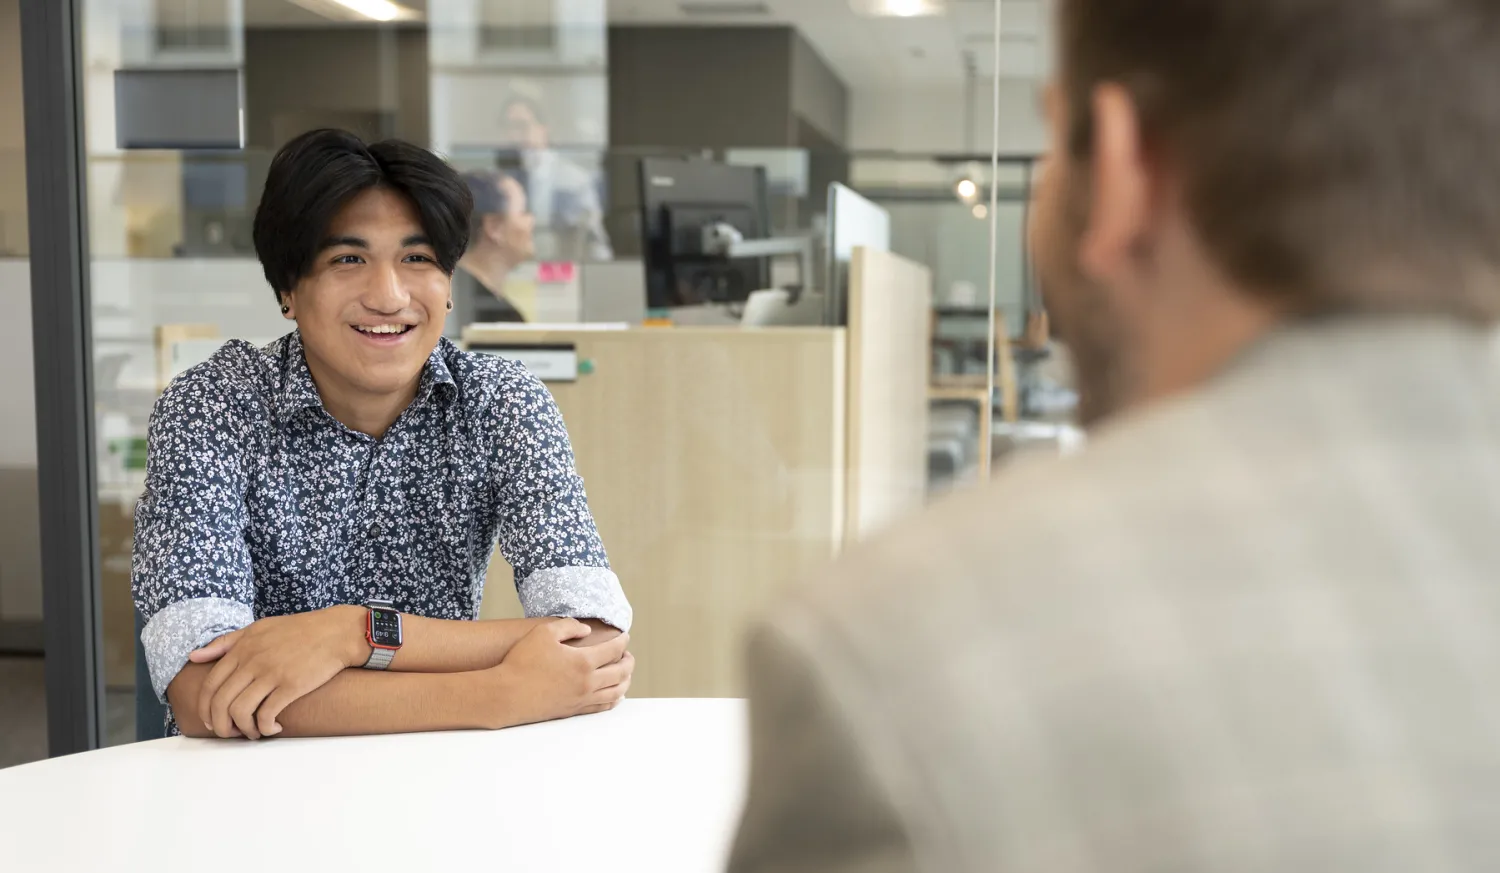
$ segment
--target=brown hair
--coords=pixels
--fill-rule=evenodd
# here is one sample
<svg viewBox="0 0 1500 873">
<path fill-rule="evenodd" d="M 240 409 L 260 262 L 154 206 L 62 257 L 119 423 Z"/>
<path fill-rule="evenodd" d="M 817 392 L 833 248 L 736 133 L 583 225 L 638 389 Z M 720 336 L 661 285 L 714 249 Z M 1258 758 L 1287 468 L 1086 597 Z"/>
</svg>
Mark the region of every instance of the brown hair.
<svg viewBox="0 0 1500 873">
<path fill-rule="evenodd" d="M 1189 213 L 1212 256 L 1235 281 L 1295 311 L 1392 310 L 1443 312 L 1488 322 L 1500 315 L 1500 4 L 1493 0 L 1061 0 L 1062 83 L 1071 109 L 1071 156 L 1086 161 L 1092 144 L 1091 93 L 1104 81 L 1125 86 L 1138 105 L 1148 152 L 1181 172 Z"/>
</svg>

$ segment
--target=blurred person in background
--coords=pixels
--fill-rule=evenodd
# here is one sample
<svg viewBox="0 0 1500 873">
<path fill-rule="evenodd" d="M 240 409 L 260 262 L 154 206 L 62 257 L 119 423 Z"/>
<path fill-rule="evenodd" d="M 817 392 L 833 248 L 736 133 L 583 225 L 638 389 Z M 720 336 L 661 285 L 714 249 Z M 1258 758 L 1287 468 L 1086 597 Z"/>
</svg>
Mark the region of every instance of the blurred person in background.
<svg viewBox="0 0 1500 873">
<path fill-rule="evenodd" d="M 468 172 L 464 177 L 475 202 L 470 222 L 470 243 L 454 275 L 455 320 L 460 328 L 468 323 L 525 322 L 527 317 L 505 296 L 506 280 L 517 267 L 535 258 L 534 219 L 528 208 L 528 197 L 523 183 L 513 176 L 492 171 Z"/>
<path fill-rule="evenodd" d="M 513 95 L 502 105 L 502 122 L 507 146 L 516 150 L 525 175 L 533 213 L 540 228 L 559 236 L 558 250 L 543 252 L 548 259 L 606 261 L 613 258 L 612 246 L 603 224 L 603 210 L 600 200 L 598 179 L 553 148 L 545 114 L 537 102 L 525 96 Z"/>
<path fill-rule="evenodd" d="M 1032 234 L 1052 319 L 1075 356 L 1091 447 L 1079 457 L 1028 464 L 847 556 L 828 585 L 806 589 L 754 635 L 750 653 L 753 766 L 733 871 L 1067 871 L 1073 873 L 1500 870 L 1500 692 L 1500 346 L 1494 329 L 1500 296 L 1500 3 L 1478 0 L 1059 0 L 1060 69 L 1048 100 L 1052 152 Z"/>
</svg>

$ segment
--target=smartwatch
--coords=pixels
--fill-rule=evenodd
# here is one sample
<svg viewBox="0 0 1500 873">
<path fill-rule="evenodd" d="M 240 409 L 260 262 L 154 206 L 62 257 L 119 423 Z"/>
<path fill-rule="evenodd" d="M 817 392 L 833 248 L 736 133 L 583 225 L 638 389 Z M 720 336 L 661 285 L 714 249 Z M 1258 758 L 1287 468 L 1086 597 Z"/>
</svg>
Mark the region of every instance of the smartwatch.
<svg viewBox="0 0 1500 873">
<path fill-rule="evenodd" d="M 383 670 L 388 668 L 396 653 L 402 647 L 402 617 L 390 601 L 373 599 L 366 602 L 368 613 L 366 636 L 368 642 L 372 648 L 372 654 L 364 667 L 368 669 Z"/>
</svg>

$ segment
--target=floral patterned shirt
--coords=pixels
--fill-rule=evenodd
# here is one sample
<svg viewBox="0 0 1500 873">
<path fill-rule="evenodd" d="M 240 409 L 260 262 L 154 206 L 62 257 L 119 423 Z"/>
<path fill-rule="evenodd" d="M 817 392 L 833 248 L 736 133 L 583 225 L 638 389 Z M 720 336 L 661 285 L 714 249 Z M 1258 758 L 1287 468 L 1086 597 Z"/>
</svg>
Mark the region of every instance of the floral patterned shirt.
<svg viewBox="0 0 1500 873">
<path fill-rule="evenodd" d="M 526 615 L 594 618 L 628 631 L 633 614 L 598 537 L 561 415 L 547 389 L 519 363 L 462 351 L 444 338 L 427 361 L 415 399 L 381 440 L 350 430 L 325 411 L 305 360 L 300 334 L 295 332 L 262 349 L 234 340 L 174 381 L 157 402 L 150 425 L 147 484 L 136 511 L 133 580 L 135 602 L 146 622 L 142 638 L 155 691 L 161 699 L 193 649 L 257 619 L 385 598 L 403 612 L 434 618 L 474 620 L 479 614 L 487 567 L 497 540 L 513 571 Z"/>
</svg>

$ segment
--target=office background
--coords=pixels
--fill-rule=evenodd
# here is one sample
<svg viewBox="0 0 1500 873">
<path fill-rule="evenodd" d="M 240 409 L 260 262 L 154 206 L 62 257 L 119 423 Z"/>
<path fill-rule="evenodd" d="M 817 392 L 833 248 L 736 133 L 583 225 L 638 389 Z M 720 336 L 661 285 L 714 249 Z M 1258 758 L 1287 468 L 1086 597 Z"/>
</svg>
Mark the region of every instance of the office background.
<svg viewBox="0 0 1500 873">
<path fill-rule="evenodd" d="M 1047 341 L 1023 245 L 1026 203 L 1044 133 L 1037 90 L 1051 63 L 1045 1 L 1007 1 L 999 31 L 993 0 L 425 0 L 76 0 L 87 228 L 94 493 L 97 515 L 102 743 L 136 738 L 135 630 L 128 589 L 132 505 L 142 486 L 146 416 L 162 386 L 207 340 L 268 340 L 286 332 L 250 248 L 249 224 L 271 154 L 295 134 L 323 125 L 409 139 L 442 152 L 461 168 L 512 174 L 530 190 L 535 250 L 497 288 L 532 323 L 618 322 L 647 349 L 660 342 L 637 325 L 675 313 L 648 311 L 644 279 L 641 159 L 695 159 L 764 172 L 770 237 L 827 239 L 829 185 L 846 185 L 887 216 L 889 253 L 921 269 L 907 287 L 926 296 L 904 323 L 919 322 L 923 348 L 888 374 L 877 350 L 856 361 L 843 334 L 823 334 L 827 374 L 803 361 L 765 390 L 805 405 L 782 420 L 749 401 L 700 400 L 754 391 L 749 371 L 786 365 L 788 332 L 752 349 L 734 336 L 735 305 L 708 319 L 700 360 L 724 362 L 715 392 L 682 389 L 685 436 L 764 429 L 763 448 L 722 445 L 716 464 L 754 478 L 769 470 L 791 483 L 783 494 L 752 493 L 726 516 L 736 539 L 788 555 L 767 573 L 795 575 L 843 545 L 857 525 L 839 495 L 825 517 L 811 518 L 806 494 L 844 487 L 857 416 L 811 408 L 844 403 L 857 392 L 853 371 L 897 379 L 920 370 L 925 434 L 922 463 L 928 494 L 974 482 L 1009 445 L 1034 440 L 1050 450 L 1067 441 L 1067 382 Z M 20 0 L 0 0 L 0 292 L 12 316 L 0 322 L 0 593 L 0 650 L 27 656 L 41 649 L 42 588 L 26 182 Z M 33 701 L 0 726 L 0 766 L 34 755 L 46 729 L 35 703 L 41 668 L 34 659 L 0 658 L 0 697 Z M 672 521 L 721 498 L 679 483 L 659 531 L 620 533 L 623 551 L 680 548 L 717 537 Z M 675 693 L 732 694 L 732 664 L 710 679 L 661 679 Z M 837 445 L 831 455 L 797 455 L 780 441 L 813 429 Z M 573 428 L 586 428 L 588 394 L 554 385 Z M 646 598 L 694 609 L 693 594 L 675 590 Z M 786 258 L 770 261 L 771 285 L 794 281 Z M 627 353 L 596 348 L 558 328 L 583 356 Z M 574 433 L 582 462 L 597 455 L 589 433 Z M 870 299 L 902 302 L 903 289 L 872 288 Z M 747 610 L 791 579 L 770 578 Z M 818 322 L 832 331 L 848 327 L 842 312 Z M 876 487 L 906 488 L 866 477 L 864 498 Z"/>
</svg>

